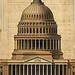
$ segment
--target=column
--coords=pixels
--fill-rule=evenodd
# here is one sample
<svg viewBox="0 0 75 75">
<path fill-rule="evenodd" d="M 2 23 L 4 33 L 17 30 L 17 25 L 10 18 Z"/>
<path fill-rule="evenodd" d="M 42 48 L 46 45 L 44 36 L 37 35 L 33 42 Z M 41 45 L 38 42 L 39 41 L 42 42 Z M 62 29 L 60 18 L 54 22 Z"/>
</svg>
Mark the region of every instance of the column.
<svg viewBox="0 0 75 75">
<path fill-rule="evenodd" d="M 35 28 L 35 35 L 37 31 L 37 28 Z"/>
<path fill-rule="evenodd" d="M 32 29 L 32 34 L 33 32 L 33 27 Z"/>
<path fill-rule="evenodd" d="M 43 75 L 44 75 L 44 64 L 43 66 Z"/>
<path fill-rule="evenodd" d="M 42 28 L 42 35 L 43 33 L 43 26 Z"/>
<path fill-rule="evenodd" d="M 68 65 L 66 65 L 66 75 L 68 75 Z"/>
<path fill-rule="evenodd" d="M 39 41 L 39 50 L 40 48 L 40 39 Z"/>
<path fill-rule="evenodd" d="M 17 39 L 16 41 L 16 50 L 17 48 Z"/>
<path fill-rule="evenodd" d="M 59 43 L 60 46 L 60 50 L 61 48 L 61 41 L 60 39 L 60 45 Z"/>
<path fill-rule="evenodd" d="M 36 64 L 35 66 L 35 75 L 36 75 Z"/>
<path fill-rule="evenodd" d="M 22 48 L 22 39 L 21 41 L 21 50 Z"/>
<path fill-rule="evenodd" d="M 46 49 L 48 49 L 48 38 L 46 41 Z"/>
<path fill-rule="evenodd" d="M 44 48 L 44 39 L 43 41 L 43 50 Z"/>
<path fill-rule="evenodd" d="M 31 75 L 32 75 L 32 64 L 31 66 Z"/>
<path fill-rule="evenodd" d="M 47 66 L 47 75 L 48 75 L 48 64 Z"/>
<path fill-rule="evenodd" d="M 14 49 L 16 49 L 16 40 L 14 40 Z"/>
<path fill-rule="evenodd" d="M 25 38 L 24 40 L 24 51 L 25 49 Z"/>
<path fill-rule="evenodd" d="M 25 66 L 23 64 L 23 75 L 25 75 Z"/>
<path fill-rule="evenodd" d="M 40 64 L 39 66 L 39 75 L 40 75 Z"/>
<path fill-rule="evenodd" d="M 9 65 L 7 65 L 7 75 L 9 75 Z"/>
<path fill-rule="evenodd" d="M 15 65 L 15 75 L 17 75 L 17 65 Z"/>
<path fill-rule="evenodd" d="M 51 38 L 50 40 L 50 51 L 51 49 Z"/>
<path fill-rule="evenodd" d="M 50 75 L 52 75 L 52 64 L 50 70 L 51 70 L 50 73 L 51 71 Z"/>
<path fill-rule="evenodd" d="M 54 49 L 54 38 L 53 40 L 53 51 Z"/>
<path fill-rule="evenodd" d="M 27 40 L 27 51 L 29 48 L 29 40 Z"/>
<path fill-rule="evenodd" d="M 61 49 L 61 40 L 58 40 L 58 49 Z"/>
<path fill-rule="evenodd" d="M 58 69 L 58 75 L 60 75 L 60 64 L 58 67 L 59 71 Z"/>
<path fill-rule="evenodd" d="M 13 75 L 13 65 L 11 65 L 11 75 Z"/>
<path fill-rule="evenodd" d="M 18 41 L 17 44 L 18 44 L 17 47 L 18 45 L 17 49 L 19 49 L 19 40 L 16 41 Z"/>
<path fill-rule="evenodd" d="M 55 64 L 54 75 L 56 75 L 56 66 Z"/>
<path fill-rule="evenodd" d="M 64 75 L 64 65 L 62 65 L 62 75 Z"/>
<path fill-rule="evenodd" d="M 45 29 L 45 34 L 46 32 L 46 27 Z"/>
<path fill-rule="evenodd" d="M 19 65 L 19 75 L 21 75 L 21 65 Z"/>
<path fill-rule="evenodd" d="M 3 65 L 3 75 L 5 75 L 5 65 Z"/>
<path fill-rule="evenodd" d="M 24 26 L 23 28 L 23 34 L 24 32 Z"/>
<path fill-rule="evenodd" d="M 57 40 L 55 40 L 56 42 L 56 51 L 57 49 Z"/>
<path fill-rule="evenodd" d="M 36 49 L 36 38 L 35 40 L 35 51 Z"/>
<path fill-rule="evenodd" d="M 48 29 L 48 34 L 49 32 L 49 27 Z"/>
<path fill-rule="evenodd" d="M 33 41 L 32 43 L 33 40 L 31 38 L 31 51 L 33 48 Z"/>
<path fill-rule="evenodd" d="M 28 75 L 28 64 L 27 66 L 27 75 Z"/>
</svg>

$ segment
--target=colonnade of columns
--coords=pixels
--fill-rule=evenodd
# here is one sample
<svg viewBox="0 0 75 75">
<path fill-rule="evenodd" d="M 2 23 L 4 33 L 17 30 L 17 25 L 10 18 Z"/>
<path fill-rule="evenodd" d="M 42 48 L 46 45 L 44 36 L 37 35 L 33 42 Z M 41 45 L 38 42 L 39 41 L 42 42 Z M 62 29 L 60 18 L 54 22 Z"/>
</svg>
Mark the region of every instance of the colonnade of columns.
<svg viewBox="0 0 75 75">
<path fill-rule="evenodd" d="M 54 65 L 52 66 L 52 65 L 10 65 L 8 70 L 9 70 L 9 72 L 8 75 L 68 75 L 68 69 L 67 68 L 69 67 L 67 65 L 62 65 L 60 66 L 60 65 L 55 65 L 55 66 Z M 54 67 L 53 66 L 54 66 Z"/>
<path fill-rule="evenodd" d="M 53 27 L 49 28 L 50 27 L 44 28 L 46 27 L 39 28 L 35 28 L 31 27 L 33 28 L 23 27 L 18 27 L 18 33 L 22 34 L 29 33 L 44 33 L 42 34 L 46 33 L 55 34 L 57 33 L 57 27 Z"/>
<path fill-rule="evenodd" d="M 41 40 L 35 39 L 19 39 L 15 40 L 14 44 L 15 42 L 14 46 L 15 44 L 15 49 L 28 49 L 26 50 L 32 49 L 30 50 L 36 49 L 34 50 L 39 49 L 45 50 L 44 49 L 50 50 L 54 50 L 61 49 L 61 40 L 51 39 L 47 40 L 49 39 L 44 40 L 46 39 L 39 39 Z"/>
<path fill-rule="evenodd" d="M 51 65 L 10 65 L 9 68 L 9 75 L 52 75 L 51 71 L 52 69 Z M 46 74 L 45 72 L 46 70 Z M 49 72 L 49 70 L 50 70 L 50 71 Z"/>
<path fill-rule="evenodd" d="M 53 75 L 68 75 L 68 65 L 54 65 L 54 71 Z"/>
</svg>

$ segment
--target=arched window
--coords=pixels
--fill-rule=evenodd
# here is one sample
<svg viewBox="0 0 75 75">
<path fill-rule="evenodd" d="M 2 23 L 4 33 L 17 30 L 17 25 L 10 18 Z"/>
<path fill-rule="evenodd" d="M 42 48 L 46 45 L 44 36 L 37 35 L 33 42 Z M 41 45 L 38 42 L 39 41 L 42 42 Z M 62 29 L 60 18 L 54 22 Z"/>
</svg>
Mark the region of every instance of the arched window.
<svg viewBox="0 0 75 75">
<path fill-rule="evenodd" d="M 35 14 L 34 17 L 35 19 Z"/>
<path fill-rule="evenodd" d="M 38 27 L 36 32 L 37 34 L 38 32 Z"/>
<path fill-rule="evenodd" d="M 42 33 L 42 29 L 40 27 L 40 33 Z"/>
<path fill-rule="evenodd" d="M 46 28 L 46 33 L 48 33 L 48 28 Z"/>
<path fill-rule="evenodd" d="M 35 33 L 35 28 L 33 28 L 33 33 Z"/>
</svg>

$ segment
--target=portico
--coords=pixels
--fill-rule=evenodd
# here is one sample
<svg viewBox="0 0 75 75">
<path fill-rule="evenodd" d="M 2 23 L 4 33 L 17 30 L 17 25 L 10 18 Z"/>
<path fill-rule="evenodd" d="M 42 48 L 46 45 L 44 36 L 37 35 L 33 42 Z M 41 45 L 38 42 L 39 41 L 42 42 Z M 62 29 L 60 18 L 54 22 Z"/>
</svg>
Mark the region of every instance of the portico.
<svg viewBox="0 0 75 75">
<path fill-rule="evenodd" d="M 19 60 L 19 62 L 17 59 L 14 63 L 12 59 L 11 63 L 9 60 L 8 67 L 8 72 L 9 74 L 7 75 L 69 75 L 67 74 L 68 68 L 67 61 L 66 59 L 64 63 L 59 63 L 64 61 L 59 60 L 61 61 L 59 62 L 55 60 L 54 61 L 41 58 L 42 57 L 34 57 L 34 58 L 26 60 L 21 60 L 23 61 Z M 17 61 L 17 63 L 15 62 Z"/>
</svg>

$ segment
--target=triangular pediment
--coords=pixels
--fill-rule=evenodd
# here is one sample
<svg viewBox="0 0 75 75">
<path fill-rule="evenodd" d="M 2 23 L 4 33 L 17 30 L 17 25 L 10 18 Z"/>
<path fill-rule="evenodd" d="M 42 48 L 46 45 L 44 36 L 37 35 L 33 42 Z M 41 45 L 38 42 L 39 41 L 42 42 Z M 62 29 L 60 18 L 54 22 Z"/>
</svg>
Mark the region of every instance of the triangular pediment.
<svg viewBox="0 0 75 75">
<path fill-rule="evenodd" d="M 43 62 L 47 63 L 52 62 L 48 60 L 40 57 L 34 57 L 34 58 L 24 61 L 27 62 Z"/>
</svg>

